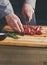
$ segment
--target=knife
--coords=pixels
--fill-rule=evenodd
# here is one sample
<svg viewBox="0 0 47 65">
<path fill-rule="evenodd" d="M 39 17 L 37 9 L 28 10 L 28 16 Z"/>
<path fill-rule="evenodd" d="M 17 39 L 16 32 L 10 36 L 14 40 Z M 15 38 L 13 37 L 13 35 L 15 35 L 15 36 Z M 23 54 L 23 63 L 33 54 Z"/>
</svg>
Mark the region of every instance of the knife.
<svg viewBox="0 0 47 65">
<path fill-rule="evenodd" d="M 16 34 L 15 32 L 9 32 L 5 30 L 2 30 L 0 33 L 0 40 L 4 40 L 7 36 L 11 37 L 15 39 L 18 39 L 19 38 Z"/>
<path fill-rule="evenodd" d="M 6 31 L 2 29 L 0 32 L 0 40 L 4 40 L 7 36 L 7 31 Z"/>
<path fill-rule="evenodd" d="M 0 40 L 4 40 L 7 36 L 6 33 L 0 33 Z"/>
</svg>

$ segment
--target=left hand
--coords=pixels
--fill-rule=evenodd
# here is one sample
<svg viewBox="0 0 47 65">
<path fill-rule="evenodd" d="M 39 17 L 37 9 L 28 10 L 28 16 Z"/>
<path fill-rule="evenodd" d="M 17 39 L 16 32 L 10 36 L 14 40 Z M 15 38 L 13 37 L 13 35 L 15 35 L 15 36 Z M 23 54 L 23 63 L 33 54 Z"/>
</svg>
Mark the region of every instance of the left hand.
<svg viewBox="0 0 47 65">
<path fill-rule="evenodd" d="M 30 4 L 24 4 L 22 9 L 22 13 L 25 19 L 27 20 L 28 18 L 28 22 L 30 22 L 32 18 L 32 16 L 34 12 L 34 10 Z"/>
</svg>

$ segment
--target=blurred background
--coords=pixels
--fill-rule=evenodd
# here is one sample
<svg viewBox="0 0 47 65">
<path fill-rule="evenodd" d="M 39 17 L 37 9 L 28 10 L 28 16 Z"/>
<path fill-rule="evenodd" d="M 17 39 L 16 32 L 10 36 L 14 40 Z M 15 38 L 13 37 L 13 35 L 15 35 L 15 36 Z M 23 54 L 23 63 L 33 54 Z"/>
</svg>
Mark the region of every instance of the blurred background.
<svg viewBox="0 0 47 65">
<path fill-rule="evenodd" d="M 36 3 L 36 16 L 37 24 L 40 25 L 38 24 L 43 25 L 47 25 L 47 0 L 37 0 Z"/>
</svg>

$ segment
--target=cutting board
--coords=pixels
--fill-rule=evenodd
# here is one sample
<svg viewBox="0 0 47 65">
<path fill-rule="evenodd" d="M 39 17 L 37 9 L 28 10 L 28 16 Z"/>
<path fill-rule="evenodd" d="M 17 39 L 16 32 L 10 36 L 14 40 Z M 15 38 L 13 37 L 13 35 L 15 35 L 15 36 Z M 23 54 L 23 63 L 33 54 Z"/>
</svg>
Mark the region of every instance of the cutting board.
<svg viewBox="0 0 47 65">
<path fill-rule="evenodd" d="M 30 35 L 26 35 L 22 36 L 20 35 L 16 35 L 20 38 L 18 39 L 14 39 L 10 37 L 8 37 L 5 39 L 1 41 L 0 40 L 0 45 L 11 45 L 24 46 L 28 46 L 41 47 L 47 47 L 47 26 L 43 26 L 43 28 L 45 32 L 41 35 L 32 35 L 34 36 Z M 4 29 L 8 31 L 13 32 L 12 28 L 9 26 L 5 26 Z"/>
</svg>

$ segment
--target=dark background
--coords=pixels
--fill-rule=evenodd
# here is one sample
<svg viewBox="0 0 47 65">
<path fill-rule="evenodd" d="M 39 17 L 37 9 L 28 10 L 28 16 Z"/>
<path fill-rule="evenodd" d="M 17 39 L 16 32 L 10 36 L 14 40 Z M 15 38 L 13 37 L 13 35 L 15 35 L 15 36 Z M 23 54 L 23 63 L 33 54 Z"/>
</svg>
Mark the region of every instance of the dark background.
<svg viewBox="0 0 47 65">
<path fill-rule="evenodd" d="M 36 3 L 36 14 L 37 24 L 46 25 L 47 25 L 47 0 L 37 0 Z"/>
</svg>

